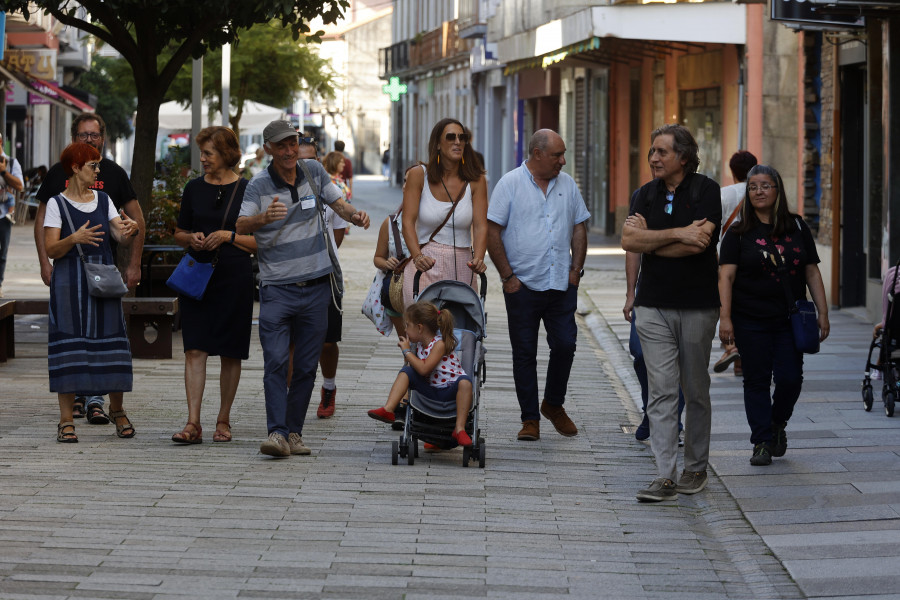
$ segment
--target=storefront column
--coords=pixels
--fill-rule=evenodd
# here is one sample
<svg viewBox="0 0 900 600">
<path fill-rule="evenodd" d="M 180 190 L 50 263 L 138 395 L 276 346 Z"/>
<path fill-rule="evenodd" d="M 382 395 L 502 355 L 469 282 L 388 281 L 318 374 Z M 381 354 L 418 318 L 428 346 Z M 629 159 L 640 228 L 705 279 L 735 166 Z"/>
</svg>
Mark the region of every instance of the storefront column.
<svg viewBox="0 0 900 600">
<path fill-rule="evenodd" d="M 766 5 L 762 4 L 747 4 L 746 8 L 747 12 L 747 43 L 746 47 L 747 79 L 746 90 L 747 120 L 745 125 L 747 134 L 747 150 L 756 156 L 761 163 L 767 161 L 763 155 L 763 101 L 762 97 L 763 89 L 763 34 L 764 12 Z"/>
<path fill-rule="evenodd" d="M 610 205 L 614 208 L 616 224 L 615 231 L 620 231 L 628 211 L 631 190 L 629 189 L 630 121 L 631 100 L 630 95 L 630 75 L 628 65 L 617 63 L 610 68 L 610 129 L 611 133 L 610 148 Z"/>
</svg>

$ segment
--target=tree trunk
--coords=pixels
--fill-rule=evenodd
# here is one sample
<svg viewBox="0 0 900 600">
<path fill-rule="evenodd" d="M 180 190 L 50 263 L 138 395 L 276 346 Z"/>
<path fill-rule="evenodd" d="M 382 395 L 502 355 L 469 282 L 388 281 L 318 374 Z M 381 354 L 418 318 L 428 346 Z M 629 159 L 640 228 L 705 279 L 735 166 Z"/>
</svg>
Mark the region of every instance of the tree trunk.
<svg viewBox="0 0 900 600">
<path fill-rule="evenodd" d="M 151 207 L 151 199 L 155 170 L 156 139 L 159 125 L 159 108 L 162 102 L 162 96 L 145 94 L 140 95 L 136 112 L 134 153 L 133 151 L 131 179 L 144 215 L 147 215 Z"/>
</svg>

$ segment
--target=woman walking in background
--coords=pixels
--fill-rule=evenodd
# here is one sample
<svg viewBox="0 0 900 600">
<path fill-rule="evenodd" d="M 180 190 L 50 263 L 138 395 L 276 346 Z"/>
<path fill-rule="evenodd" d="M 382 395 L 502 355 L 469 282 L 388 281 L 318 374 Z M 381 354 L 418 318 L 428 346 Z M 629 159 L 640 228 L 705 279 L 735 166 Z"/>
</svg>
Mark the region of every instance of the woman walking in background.
<svg viewBox="0 0 900 600">
<path fill-rule="evenodd" d="M 827 339 L 830 329 L 824 286 L 818 266 L 819 259 L 811 232 L 799 216 L 790 213 L 782 179 L 776 170 L 769 166 L 758 165 L 749 170 L 746 197 L 742 206 L 740 222 L 729 229 L 722 241 L 719 272 L 720 314 L 719 337 L 724 344 L 736 343 L 743 365 L 744 405 L 751 432 L 753 452 L 750 462 L 754 465 L 770 465 L 773 457 L 783 457 L 787 448 L 786 426 L 801 392 L 803 356 L 795 347 L 783 277 L 787 276 L 793 301 L 806 298 L 807 287 L 816 306 L 821 340 Z M 775 384 L 774 393 L 770 392 L 773 377 Z"/>
</svg>

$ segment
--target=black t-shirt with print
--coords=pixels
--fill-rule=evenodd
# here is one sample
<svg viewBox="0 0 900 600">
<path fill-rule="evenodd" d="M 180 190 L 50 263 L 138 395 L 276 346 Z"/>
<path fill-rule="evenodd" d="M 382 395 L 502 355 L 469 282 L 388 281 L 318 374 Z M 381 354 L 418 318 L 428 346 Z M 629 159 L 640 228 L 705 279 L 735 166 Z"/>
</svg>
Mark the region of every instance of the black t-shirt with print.
<svg viewBox="0 0 900 600">
<path fill-rule="evenodd" d="M 731 229 L 724 236 L 721 247 L 720 264 L 735 264 L 737 268 L 732 290 L 732 315 L 757 320 L 777 321 L 787 319 L 788 307 L 783 284 L 777 271 L 777 260 L 770 249 L 773 244 L 781 255 L 788 270 L 791 289 L 794 300 L 806 299 L 805 266 L 820 262 L 812 235 L 807 224 L 793 214 L 794 230 L 777 239 L 771 238 L 772 225 L 762 223 L 740 236 Z"/>
<path fill-rule="evenodd" d="M 635 300 L 635 306 L 683 309 L 716 308 L 720 306 L 717 279 L 716 243 L 711 243 L 703 252 L 685 257 L 673 258 L 646 253 L 642 254 L 640 281 Z M 629 214 L 639 213 L 646 219 L 649 230 L 662 230 L 688 226 L 696 220 L 707 219 L 716 226 L 711 239 L 717 239 L 722 217 L 720 188 L 716 182 L 702 174 L 693 174 L 684 178 L 675 191 L 671 214 L 666 213 L 666 187 L 662 180 L 656 179 L 644 185 L 633 194 Z"/>
<path fill-rule="evenodd" d="M 104 157 L 100 162 L 100 167 L 95 184 L 90 188 L 105 192 L 110 198 L 117 211 L 125 204 L 138 198 L 126 172 L 115 162 Z M 65 190 L 69 182 L 61 163 L 55 163 L 48 171 L 36 195 L 37 199 L 43 203 Z M 110 238 L 110 243 L 113 254 L 115 257 L 118 244 L 115 239 Z"/>
</svg>

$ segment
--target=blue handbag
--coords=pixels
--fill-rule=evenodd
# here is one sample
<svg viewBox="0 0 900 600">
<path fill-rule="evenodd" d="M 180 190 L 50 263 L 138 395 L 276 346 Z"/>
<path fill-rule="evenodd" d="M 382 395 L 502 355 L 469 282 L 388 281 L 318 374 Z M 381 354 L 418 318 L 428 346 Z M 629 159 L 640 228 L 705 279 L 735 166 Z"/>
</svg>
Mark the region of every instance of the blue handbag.
<svg viewBox="0 0 900 600">
<path fill-rule="evenodd" d="M 167 286 L 178 293 L 196 300 L 202 300 L 218 260 L 218 248 L 212 261 L 208 263 L 200 262 L 186 252 L 172 274 L 166 282 Z M 224 229 L 228 214 L 241 180 L 239 179 L 234 183 L 234 187 L 224 213 L 220 229 Z"/>
<path fill-rule="evenodd" d="M 166 283 L 167 286 L 178 293 L 197 300 L 202 300 L 207 286 L 215 268 L 217 259 L 207 263 L 200 262 L 186 252 Z"/>
</svg>

